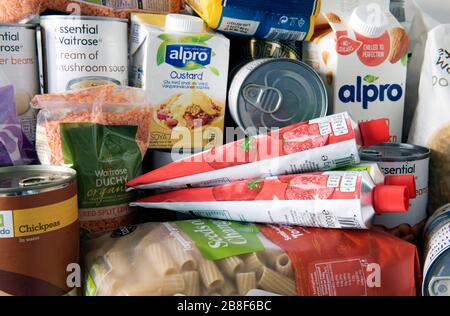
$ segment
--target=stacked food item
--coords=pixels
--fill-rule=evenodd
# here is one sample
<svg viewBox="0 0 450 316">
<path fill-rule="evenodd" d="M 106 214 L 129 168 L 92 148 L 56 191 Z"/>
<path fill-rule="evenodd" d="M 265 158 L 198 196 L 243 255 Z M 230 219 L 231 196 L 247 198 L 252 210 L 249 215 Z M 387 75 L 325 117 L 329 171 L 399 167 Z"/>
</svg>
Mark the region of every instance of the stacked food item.
<svg viewBox="0 0 450 316">
<path fill-rule="evenodd" d="M 344 295 L 450 295 L 449 206 L 442 207 L 428 220 L 434 209 L 449 202 L 450 180 L 448 171 L 448 116 L 450 41 L 448 25 L 439 25 L 428 32 L 421 51 L 407 39 L 413 28 L 403 21 L 399 4 L 383 0 L 311 0 L 274 2 L 262 0 L 112 1 L 26 1 L 0 1 L 0 130 L 0 246 L 7 251 L 0 258 L 0 295 L 82 295 L 93 296 L 126 295 L 246 296 L 263 295 L 339 296 Z M 420 55 L 423 59 L 415 86 L 406 79 Z M 416 89 L 419 96 L 414 103 L 408 94 Z M 82 282 L 69 282 L 69 275 L 76 274 Z M 418 254 L 424 244 L 423 259 Z"/>
</svg>

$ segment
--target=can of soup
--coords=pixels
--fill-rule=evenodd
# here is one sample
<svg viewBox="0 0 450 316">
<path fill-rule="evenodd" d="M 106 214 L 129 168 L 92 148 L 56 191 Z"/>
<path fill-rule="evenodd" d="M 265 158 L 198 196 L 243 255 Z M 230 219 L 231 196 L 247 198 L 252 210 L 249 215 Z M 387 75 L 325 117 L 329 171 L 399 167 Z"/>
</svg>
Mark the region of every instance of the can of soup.
<svg viewBox="0 0 450 316">
<path fill-rule="evenodd" d="M 43 16 L 41 20 L 43 47 L 43 53 L 45 80 L 45 92 L 54 93 L 85 88 L 105 84 L 128 85 L 128 27 L 127 20 L 112 18 L 76 16 Z"/>
<path fill-rule="evenodd" d="M 416 198 L 410 200 L 410 207 L 408 213 L 396 214 L 385 214 L 377 216 L 374 222 L 378 229 L 386 230 L 397 236 L 414 243 L 420 235 L 427 217 L 428 187 L 428 177 L 430 157 L 430 149 L 419 146 L 408 144 L 401 144 L 389 143 L 366 148 L 361 150 L 360 156 L 362 161 L 370 161 L 378 163 L 385 176 L 400 175 L 414 175 L 416 183 Z"/>
<path fill-rule="evenodd" d="M 231 115 L 237 125 L 249 135 L 254 135 L 273 128 L 280 128 L 301 122 L 325 116 L 327 112 L 328 100 L 325 86 L 319 75 L 312 68 L 301 61 L 285 58 L 276 59 L 266 58 L 249 62 L 236 72 L 232 81 L 229 92 L 229 106 Z"/>
<path fill-rule="evenodd" d="M 12 167 L 0 168 L 0 292 L 9 295 L 43 296 L 68 295 L 76 295 L 77 289 L 72 287 L 67 281 L 69 275 L 79 262 L 79 229 L 77 203 L 77 195 L 76 174 L 74 170 L 63 167 L 39 166 Z"/>
<path fill-rule="evenodd" d="M 22 127 L 24 133 L 30 141 L 34 141 L 35 137 L 36 117 L 36 111 L 30 107 L 30 102 L 33 97 L 40 92 L 37 51 L 36 26 L 29 24 L 0 24 L 0 86 L 13 85 L 15 94 L 17 113 L 20 119 Z"/>
<path fill-rule="evenodd" d="M 425 260 L 424 267 L 422 292 L 424 296 L 450 296 L 450 204 L 447 204 L 436 211 L 432 217 L 428 221 L 424 229 L 424 242 L 425 240 L 424 255 Z"/>
</svg>

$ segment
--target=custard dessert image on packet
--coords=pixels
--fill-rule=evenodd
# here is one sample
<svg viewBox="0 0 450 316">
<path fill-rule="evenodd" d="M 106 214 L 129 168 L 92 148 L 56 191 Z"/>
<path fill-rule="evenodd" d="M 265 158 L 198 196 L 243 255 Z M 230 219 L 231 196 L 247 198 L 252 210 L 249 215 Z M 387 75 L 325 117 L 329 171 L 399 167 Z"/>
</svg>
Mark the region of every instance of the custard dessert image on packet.
<svg viewBox="0 0 450 316">
<path fill-rule="evenodd" d="M 197 219 L 177 222 L 153 223 L 125 227 L 87 242 L 83 250 L 86 273 L 84 294 L 88 296 L 162 296 L 182 295 L 189 296 L 251 296 L 260 291 L 270 295 L 303 296 L 387 296 L 391 295 L 412 296 L 416 295 L 420 286 L 420 272 L 416 247 L 384 233 L 369 231 L 328 230 L 274 225 L 258 225 L 207 219 Z"/>
<path fill-rule="evenodd" d="M 370 228 L 376 214 L 408 211 L 409 203 L 409 193 L 408 186 L 376 185 L 366 171 L 350 172 L 329 171 L 331 172 L 300 174 L 261 179 L 239 181 L 215 187 L 187 189 L 158 194 L 138 201 L 130 205 L 144 207 L 177 211 L 197 216 L 248 222 L 287 224 L 316 227 L 351 229 L 365 229 Z"/>
<path fill-rule="evenodd" d="M 37 149 L 40 162 L 45 164 L 70 166 L 78 171 L 78 198 L 81 227 L 90 233 L 115 229 L 121 226 L 133 223 L 134 219 L 133 211 L 127 204 L 134 199 L 133 194 L 125 192 L 125 183 L 140 174 L 142 161 L 148 147 L 150 111 L 149 103 L 141 90 L 132 88 L 107 85 L 65 93 L 36 96 L 33 100 L 34 107 L 41 109 L 38 116 L 37 139 Z"/>
<path fill-rule="evenodd" d="M 300 123 L 253 137 L 247 138 L 208 150 L 160 168 L 128 182 L 129 189 L 169 189 L 184 188 L 194 186 L 205 186 L 218 185 L 238 180 L 261 177 L 275 176 L 285 174 L 311 172 L 321 170 L 329 170 L 359 163 L 358 150 L 360 146 L 368 146 L 389 141 L 388 126 L 386 120 L 382 119 L 356 124 L 346 112 L 339 114 Z"/>
</svg>

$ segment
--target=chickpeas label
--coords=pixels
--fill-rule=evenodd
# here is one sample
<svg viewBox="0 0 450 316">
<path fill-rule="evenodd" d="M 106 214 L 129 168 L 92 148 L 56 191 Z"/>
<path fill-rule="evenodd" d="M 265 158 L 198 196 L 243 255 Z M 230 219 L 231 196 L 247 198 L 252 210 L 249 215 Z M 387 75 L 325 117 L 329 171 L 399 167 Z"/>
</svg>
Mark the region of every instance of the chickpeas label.
<svg viewBox="0 0 450 316">
<path fill-rule="evenodd" d="M 14 87 L 17 114 L 20 118 L 23 131 L 30 141 L 34 141 L 35 137 L 35 111 L 31 109 L 30 104 L 31 98 L 39 92 L 38 68 L 37 63 L 36 36 L 35 28 L 28 26 L 2 25 L 0 28 L 0 86 L 13 85 Z"/>
<path fill-rule="evenodd" d="M 43 18 L 41 23 L 44 31 L 44 57 L 47 66 L 46 73 L 46 92 L 52 93 L 85 88 L 105 84 L 128 85 L 128 70 L 127 25 L 125 21 L 112 19 L 82 19 L 71 17 L 57 17 L 55 18 Z"/>
</svg>

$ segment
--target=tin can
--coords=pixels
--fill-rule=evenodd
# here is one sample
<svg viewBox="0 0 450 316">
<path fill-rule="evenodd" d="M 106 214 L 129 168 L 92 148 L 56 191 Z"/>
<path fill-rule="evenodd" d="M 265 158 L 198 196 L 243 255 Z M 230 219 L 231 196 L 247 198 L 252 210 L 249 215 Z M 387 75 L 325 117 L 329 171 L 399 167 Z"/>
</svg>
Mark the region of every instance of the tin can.
<svg viewBox="0 0 450 316">
<path fill-rule="evenodd" d="M 72 288 L 66 281 L 72 264 L 79 264 L 79 229 L 77 203 L 77 195 L 76 174 L 74 170 L 63 167 L 37 166 L 23 166 L 0 168 L 0 247 L 1 251 L 0 260 L 0 293 L 5 293 L 9 295 L 45 296 L 66 295 L 75 295 L 77 290 Z"/>
<path fill-rule="evenodd" d="M 45 92 L 54 93 L 85 88 L 105 84 L 128 85 L 128 27 L 127 20 L 101 17 L 67 16 L 43 16 L 41 20 L 43 47 L 43 53 L 45 80 Z"/>
<path fill-rule="evenodd" d="M 375 146 L 361 150 L 360 156 L 362 161 L 374 161 L 378 163 L 384 175 L 414 175 L 416 183 L 416 198 L 410 200 L 410 207 L 408 213 L 400 214 L 385 214 L 377 216 L 374 223 L 380 228 L 387 230 L 393 234 L 413 243 L 419 237 L 427 217 L 428 189 L 428 177 L 430 158 L 430 149 L 419 146 L 408 144 L 400 144 L 390 143 Z"/>
<path fill-rule="evenodd" d="M 425 240 L 424 255 L 425 260 L 424 267 L 422 292 L 424 296 L 450 296 L 450 204 L 447 204 L 436 211 L 432 217 L 428 221 L 424 229 L 424 242 Z"/>
<path fill-rule="evenodd" d="M 283 127 L 324 116 L 327 112 L 328 100 L 325 86 L 319 75 L 309 66 L 300 61 L 285 58 L 277 59 L 266 58 L 252 61 L 243 66 L 235 75 L 232 81 L 229 92 L 229 105 L 231 116 L 240 128 L 250 135 L 255 135 L 264 130 Z"/>
<path fill-rule="evenodd" d="M 231 46 L 230 61 L 230 65 L 231 73 L 236 72 L 235 68 L 239 68 L 244 64 L 252 60 L 264 58 L 287 58 L 297 60 L 301 60 L 302 56 L 302 42 L 296 41 L 284 41 L 266 40 L 254 38 L 250 38 L 231 36 L 230 39 Z"/>
<path fill-rule="evenodd" d="M 36 116 L 36 111 L 30 107 L 30 102 L 33 97 L 40 92 L 37 51 L 36 26 L 31 24 L 0 24 L 0 86 L 13 85 L 15 91 L 16 105 L 17 113 L 20 119 L 23 131 L 29 140 L 34 142 L 35 138 Z"/>
</svg>

